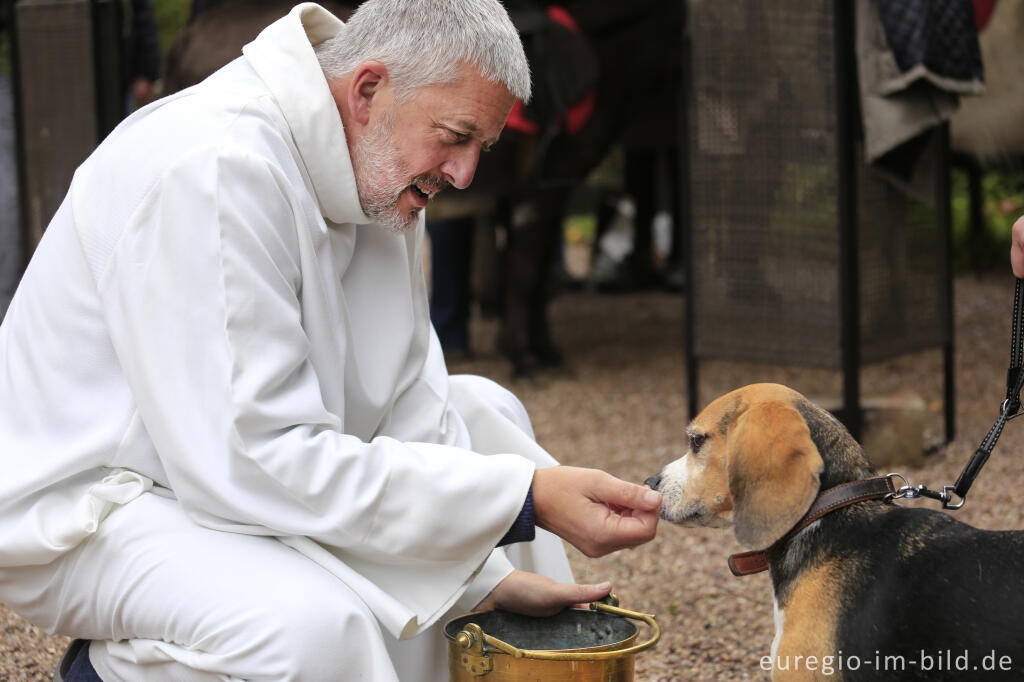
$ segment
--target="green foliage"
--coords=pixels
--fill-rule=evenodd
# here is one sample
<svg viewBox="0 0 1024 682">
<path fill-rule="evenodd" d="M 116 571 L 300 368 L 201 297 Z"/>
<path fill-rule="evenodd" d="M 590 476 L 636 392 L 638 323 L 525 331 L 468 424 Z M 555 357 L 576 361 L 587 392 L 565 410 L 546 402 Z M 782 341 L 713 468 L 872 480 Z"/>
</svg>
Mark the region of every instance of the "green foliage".
<svg viewBox="0 0 1024 682">
<path fill-rule="evenodd" d="M 563 224 L 565 241 L 569 244 L 592 244 L 595 239 L 597 218 L 594 213 L 581 213 L 567 216 Z"/>
<path fill-rule="evenodd" d="M 970 204 L 967 173 L 958 169 L 953 172 L 951 187 L 951 202 L 953 233 L 953 264 L 956 271 L 960 272 L 972 270 L 1007 269 L 1009 265 L 1009 250 L 1012 225 L 1024 212 L 1024 171 L 1002 173 L 990 172 L 982 176 L 982 187 L 984 226 L 979 234 L 973 234 L 970 225 Z"/>
<path fill-rule="evenodd" d="M 1024 212 L 1024 171 L 1008 172 L 988 172 L 983 175 L 982 186 L 984 224 L 979 234 L 972 234 L 969 224 L 969 204 L 967 172 L 955 169 L 951 179 L 951 202 L 953 237 L 953 268 L 958 272 L 1007 268 L 1012 225 Z M 769 222 L 772 232 L 788 239 L 814 239 L 822 224 L 828 225 L 834 221 L 835 188 L 831 169 L 820 165 L 790 163 L 780 169 L 781 177 L 776 189 L 777 201 Z M 911 207 L 913 221 L 928 225 L 935 220 L 934 208 L 922 205 Z M 928 244 L 919 244 L 922 250 L 927 250 Z"/>
<path fill-rule="evenodd" d="M 154 13 L 159 27 L 161 53 L 165 54 L 172 41 L 186 25 L 191 8 L 191 0 L 153 0 Z"/>
</svg>

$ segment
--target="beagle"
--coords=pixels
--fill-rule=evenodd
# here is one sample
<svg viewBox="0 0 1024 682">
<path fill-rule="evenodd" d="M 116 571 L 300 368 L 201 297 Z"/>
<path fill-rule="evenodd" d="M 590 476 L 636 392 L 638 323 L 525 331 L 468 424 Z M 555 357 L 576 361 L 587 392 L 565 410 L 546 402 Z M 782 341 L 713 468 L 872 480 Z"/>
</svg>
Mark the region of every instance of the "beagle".
<svg viewBox="0 0 1024 682">
<path fill-rule="evenodd" d="M 831 415 L 791 389 L 777 384 L 755 384 L 730 392 L 708 405 L 688 427 L 689 451 L 645 482 L 663 495 L 661 518 L 683 526 L 732 527 L 740 546 L 756 551 L 733 556 L 734 573 L 764 556 L 773 586 L 776 630 L 770 653 L 759 662 L 775 681 L 812 680 L 844 681 L 873 680 L 1024 680 L 1024 532 L 978 530 L 940 511 L 900 506 L 893 502 L 891 477 L 877 478 L 873 467 L 845 428 Z"/>
</svg>

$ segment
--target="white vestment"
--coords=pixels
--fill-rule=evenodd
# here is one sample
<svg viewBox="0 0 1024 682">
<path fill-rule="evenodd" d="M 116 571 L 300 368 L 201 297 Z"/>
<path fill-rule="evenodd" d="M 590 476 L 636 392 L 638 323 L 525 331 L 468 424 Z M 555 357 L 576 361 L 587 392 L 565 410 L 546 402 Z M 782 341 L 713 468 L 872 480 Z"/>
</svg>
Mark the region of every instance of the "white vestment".
<svg viewBox="0 0 1024 682">
<path fill-rule="evenodd" d="M 533 441 L 522 407 L 511 395 L 483 379 L 449 377 L 430 321 L 421 263 L 424 222 L 402 235 L 370 222 L 360 208 L 341 120 L 311 46 L 344 29 L 339 19 L 308 3 L 266 29 L 236 60 L 201 84 L 146 107 L 124 121 L 77 170 L 69 191 L 32 259 L 0 331 L 0 598 L 49 631 L 111 641 L 111 651 L 145 640 L 155 647 L 133 646 L 140 663 L 169 659 L 189 667 L 202 642 L 164 641 L 162 633 L 132 633 L 130 618 L 109 630 L 80 632 L 83 611 L 103 608 L 69 596 L 71 574 L 103 574 L 101 542 L 117 543 L 134 519 L 167 518 L 174 527 L 223 532 L 208 537 L 274 545 L 327 573 L 397 641 L 429 630 L 434 650 L 441 638 L 433 626 L 450 609 L 467 611 L 509 573 L 513 564 L 496 545 L 521 510 L 535 468 L 556 462 Z M 572 580 L 560 541 L 538 529 L 538 541 L 511 550 L 532 570 Z M 400 660 L 395 663 L 406 679 L 437 679 L 438 671 Z M 208 679 L 231 679 L 207 661 Z M 207 553 L 185 558 L 201 569 Z M 95 620 L 120 618 L 122 614 L 97 613 Z"/>
</svg>

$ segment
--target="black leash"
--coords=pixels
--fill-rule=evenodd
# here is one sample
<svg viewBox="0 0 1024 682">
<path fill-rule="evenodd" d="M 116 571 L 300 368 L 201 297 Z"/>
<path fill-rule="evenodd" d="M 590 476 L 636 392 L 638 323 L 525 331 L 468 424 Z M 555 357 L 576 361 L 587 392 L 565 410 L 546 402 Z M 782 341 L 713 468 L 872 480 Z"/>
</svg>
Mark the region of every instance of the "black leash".
<svg viewBox="0 0 1024 682">
<path fill-rule="evenodd" d="M 925 485 L 913 486 L 907 484 L 897 490 L 893 497 L 898 498 L 902 497 L 911 498 L 922 496 L 941 501 L 943 509 L 960 509 L 964 505 L 968 491 L 988 459 L 998 440 L 1007 421 L 1020 415 L 1021 402 L 1020 394 L 1024 384 L 1024 280 L 1016 279 L 1012 322 L 1010 362 L 1007 374 L 1007 387 L 1006 396 L 1001 404 L 999 416 L 981 443 L 968 461 L 956 482 L 953 486 L 943 486 L 941 491 L 930 490 Z M 960 501 L 952 503 L 954 494 Z"/>
</svg>

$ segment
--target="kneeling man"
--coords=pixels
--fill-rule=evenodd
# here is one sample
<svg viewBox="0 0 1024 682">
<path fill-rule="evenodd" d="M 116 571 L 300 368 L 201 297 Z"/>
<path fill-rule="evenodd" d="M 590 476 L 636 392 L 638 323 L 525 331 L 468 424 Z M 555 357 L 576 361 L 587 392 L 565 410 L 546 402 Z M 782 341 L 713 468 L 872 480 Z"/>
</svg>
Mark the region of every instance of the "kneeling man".
<svg viewBox="0 0 1024 682">
<path fill-rule="evenodd" d="M 345 25 L 315 4 L 300 5 L 244 48 L 243 55 L 199 85 L 148 106 L 124 121 L 81 166 L 29 265 L 0 332 L 0 599 L 45 631 L 90 641 L 72 665 L 76 675 L 105 680 L 446 680 L 444 642 L 435 625 L 451 610 L 498 608 L 543 615 L 606 595 L 610 585 L 574 585 L 559 536 L 593 557 L 653 538 L 660 495 L 595 470 L 561 467 L 535 443 L 524 408 L 509 392 L 480 377 L 449 377 L 429 317 L 422 271 L 423 210 L 438 190 L 469 185 L 481 152 L 496 142 L 514 98 L 529 97 L 529 72 L 516 31 L 497 0 L 367 0 Z"/>
</svg>

